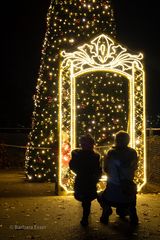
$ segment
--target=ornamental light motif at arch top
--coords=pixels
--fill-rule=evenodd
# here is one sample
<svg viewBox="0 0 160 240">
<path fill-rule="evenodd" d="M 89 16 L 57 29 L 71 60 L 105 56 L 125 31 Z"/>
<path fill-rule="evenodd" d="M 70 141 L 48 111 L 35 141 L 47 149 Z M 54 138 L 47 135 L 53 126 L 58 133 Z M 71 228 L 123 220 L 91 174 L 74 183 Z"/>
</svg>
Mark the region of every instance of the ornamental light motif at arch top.
<svg viewBox="0 0 160 240">
<path fill-rule="evenodd" d="M 68 174 L 68 165 L 63 164 L 65 156 L 63 157 L 64 149 L 73 150 L 76 146 L 76 102 L 75 98 L 76 86 L 76 77 L 89 72 L 102 71 L 116 73 L 122 75 L 129 81 L 129 127 L 128 131 L 131 138 L 130 146 L 136 148 L 139 156 L 139 167 L 136 180 L 140 188 L 146 183 L 146 176 L 145 129 L 145 83 L 143 65 L 141 61 L 143 58 L 142 54 L 135 55 L 128 52 L 127 49 L 122 46 L 106 35 L 101 34 L 90 42 L 79 47 L 75 51 L 68 53 L 64 51 L 61 52 L 62 59 L 59 78 L 59 185 L 67 192 L 72 190 L 70 186 L 70 178 Z"/>
<path fill-rule="evenodd" d="M 133 55 L 127 52 L 127 49 L 123 47 L 119 44 L 116 45 L 113 40 L 106 35 L 102 34 L 93 40 L 92 40 L 90 44 L 85 44 L 82 46 L 78 47 L 78 51 L 76 51 L 72 53 L 67 53 L 63 50 L 62 55 L 64 58 L 62 65 L 64 68 L 66 64 L 71 61 L 74 67 L 74 74 L 77 75 L 82 74 L 80 73 L 84 71 L 87 69 L 107 69 L 112 71 L 113 73 L 113 70 L 120 72 L 124 75 L 124 74 L 130 78 L 131 74 L 132 75 L 131 71 L 133 67 L 132 67 L 134 62 L 135 63 L 139 69 L 143 70 L 143 66 L 140 60 L 144 57 L 141 53 L 138 55 Z"/>
</svg>

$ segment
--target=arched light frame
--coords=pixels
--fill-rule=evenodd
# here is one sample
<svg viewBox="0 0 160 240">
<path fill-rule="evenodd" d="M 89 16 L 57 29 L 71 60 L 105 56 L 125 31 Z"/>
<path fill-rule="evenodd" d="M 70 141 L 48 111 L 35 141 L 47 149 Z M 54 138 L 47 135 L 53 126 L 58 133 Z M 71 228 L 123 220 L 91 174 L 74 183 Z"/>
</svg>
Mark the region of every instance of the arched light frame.
<svg viewBox="0 0 160 240">
<path fill-rule="evenodd" d="M 129 83 L 129 128 L 128 130 L 131 140 L 129 145 L 137 150 L 139 158 L 139 162 L 136 180 L 140 189 L 146 182 L 146 139 L 145 130 L 146 126 L 145 111 L 145 75 L 142 62 L 143 56 L 141 53 L 134 55 L 128 52 L 127 49 L 122 46 L 106 35 L 101 34 L 90 42 L 77 48 L 77 50 L 69 53 L 62 51 L 61 54 L 62 60 L 60 65 L 59 84 L 59 144 L 58 185 L 67 192 L 71 191 L 67 184 L 63 182 L 63 178 L 68 170 L 67 167 L 63 167 L 62 161 L 64 157 L 63 155 L 63 151 L 65 144 L 70 147 L 70 151 L 76 147 L 76 78 L 81 75 L 88 73 L 101 71 L 106 72 L 116 73 L 124 76 Z"/>
</svg>

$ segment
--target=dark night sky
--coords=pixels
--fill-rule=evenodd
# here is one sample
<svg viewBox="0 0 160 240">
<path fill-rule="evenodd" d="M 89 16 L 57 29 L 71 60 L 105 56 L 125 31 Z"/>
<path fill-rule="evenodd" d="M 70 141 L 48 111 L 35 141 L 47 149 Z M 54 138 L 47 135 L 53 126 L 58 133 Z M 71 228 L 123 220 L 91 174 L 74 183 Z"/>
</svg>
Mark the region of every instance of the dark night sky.
<svg viewBox="0 0 160 240">
<path fill-rule="evenodd" d="M 15 0 L 11 2 L 7 1 L 2 8 L 1 6 L 2 26 L 1 30 L 2 48 L 1 60 L 2 60 L 0 96 L 1 110 L 0 127 L 7 127 L 11 126 L 15 127 L 19 125 L 27 127 L 30 127 L 31 123 L 31 117 L 33 109 L 33 102 L 32 97 L 35 91 L 36 82 L 40 63 L 41 51 L 43 41 L 46 28 L 46 14 L 51 0 L 25 0 L 21 1 Z M 120 0 L 111 0 L 114 4 L 115 18 L 117 25 L 117 39 L 121 44 L 134 51 L 143 53 L 146 72 L 146 79 L 147 111 L 147 115 L 160 114 L 160 36 L 159 32 L 160 26 L 158 1 Z"/>
</svg>

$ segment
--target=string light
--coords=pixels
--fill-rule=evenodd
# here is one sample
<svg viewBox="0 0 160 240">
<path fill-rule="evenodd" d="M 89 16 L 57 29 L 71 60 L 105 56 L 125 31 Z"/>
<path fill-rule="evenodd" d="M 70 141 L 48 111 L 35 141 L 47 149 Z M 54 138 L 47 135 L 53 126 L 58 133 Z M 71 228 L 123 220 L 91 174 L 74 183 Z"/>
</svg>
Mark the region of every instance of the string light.
<svg viewBox="0 0 160 240">
<path fill-rule="evenodd" d="M 51 180 L 55 181 L 57 177 L 57 171 L 56 164 L 51 164 L 58 161 L 57 151 L 58 141 L 58 101 L 54 99 L 58 99 L 58 80 L 60 60 L 60 52 L 62 49 L 67 50 L 74 48 L 81 42 L 84 42 L 96 34 L 107 32 L 115 38 L 115 26 L 114 21 L 111 20 L 112 16 L 112 10 L 109 1 L 105 1 L 87 0 L 66 0 L 62 1 L 56 0 L 52 0 L 47 15 L 47 28 L 42 49 L 41 62 L 37 81 L 36 92 L 33 98 L 34 100 L 34 108 L 32 122 L 32 130 L 29 136 L 28 148 L 26 152 L 26 174 L 33 180 Z M 42 150 L 37 151 L 37 147 L 42 148 L 40 147 L 48 148 L 47 152 Z M 105 15 L 100 13 L 105 11 Z"/>
<path fill-rule="evenodd" d="M 129 53 L 126 48 L 123 47 L 115 41 L 106 35 L 102 34 L 89 42 L 79 47 L 73 52 L 68 52 L 62 51 L 63 60 L 61 64 L 59 83 L 59 100 L 60 104 L 59 109 L 59 135 L 60 147 L 59 151 L 60 181 L 60 185 L 67 191 L 71 191 L 73 187 L 74 175 L 70 172 L 69 168 L 63 167 L 63 160 L 62 148 L 64 143 L 63 134 L 67 134 L 67 142 L 72 149 L 79 147 L 79 137 L 86 132 L 92 133 L 96 140 L 96 149 L 101 153 L 102 159 L 108 149 L 113 145 L 115 133 L 121 130 L 129 132 L 131 139 L 130 146 L 136 148 L 139 155 L 139 169 L 137 173 L 136 180 L 140 187 L 146 181 L 145 176 L 145 135 L 144 131 L 145 127 L 145 99 L 143 99 L 145 86 L 144 81 L 144 72 L 141 60 L 143 56 L 141 53 L 137 55 Z M 68 95 L 62 93 L 67 89 Z"/>
</svg>

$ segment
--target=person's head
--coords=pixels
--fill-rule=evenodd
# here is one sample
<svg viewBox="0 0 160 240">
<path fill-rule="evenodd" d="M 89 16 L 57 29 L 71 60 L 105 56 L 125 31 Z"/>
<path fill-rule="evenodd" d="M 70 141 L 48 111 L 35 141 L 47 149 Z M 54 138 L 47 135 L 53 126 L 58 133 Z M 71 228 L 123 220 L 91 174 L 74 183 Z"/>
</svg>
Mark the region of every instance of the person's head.
<svg viewBox="0 0 160 240">
<path fill-rule="evenodd" d="M 130 141 L 130 137 L 128 133 L 124 131 L 120 131 L 116 133 L 115 138 L 115 145 L 119 147 L 124 147 L 128 145 Z"/>
<path fill-rule="evenodd" d="M 95 146 L 95 141 L 93 137 L 89 134 L 85 134 L 87 135 L 82 136 L 80 140 L 80 142 L 82 149 L 87 150 L 93 150 L 94 144 Z"/>
</svg>

